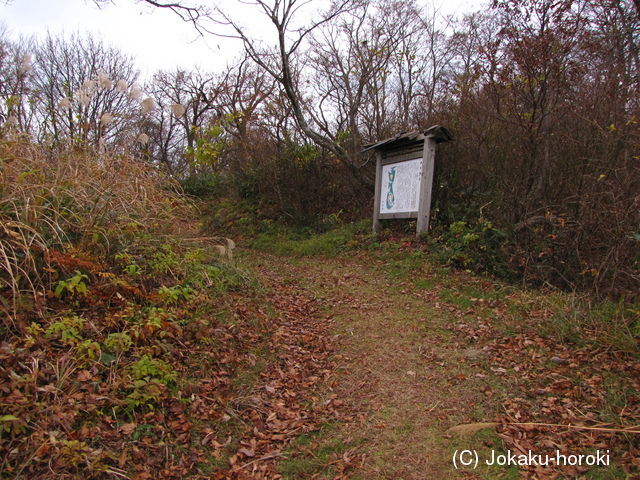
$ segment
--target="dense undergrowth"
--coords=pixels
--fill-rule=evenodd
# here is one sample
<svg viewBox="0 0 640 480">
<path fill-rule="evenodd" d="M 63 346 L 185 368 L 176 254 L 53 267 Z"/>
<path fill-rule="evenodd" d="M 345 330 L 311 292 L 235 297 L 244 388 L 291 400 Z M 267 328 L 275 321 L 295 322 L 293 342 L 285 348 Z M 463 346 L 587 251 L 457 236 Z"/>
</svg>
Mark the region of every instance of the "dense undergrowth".
<svg viewBox="0 0 640 480">
<path fill-rule="evenodd" d="M 107 156 L 85 151 L 56 154 L 22 140 L 3 139 L 0 143 L 0 297 L 2 312 L 0 333 L 0 470 L 5 478 L 242 478 L 251 467 L 255 478 L 272 478 L 280 448 L 298 435 L 319 428 L 332 400 L 313 397 L 313 386 L 328 380 L 330 348 L 324 340 L 327 328 L 309 300 L 275 282 L 267 293 L 232 260 L 233 236 L 241 245 L 285 256 L 363 254 L 375 262 L 384 261 L 400 276 L 413 276 L 429 262 L 441 269 L 460 268 L 489 276 L 501 274 L 501 233 L 486 223 L 457 223 L 427 239 L 415 240 L 411 225 L 395 225 L 378 236 L 371 233 L 369 220 L 350 224 L 338 214 L 318 218 L 316 225 L 294 228 L 259 217 L 259 212 L 236 205 L 199 205 L 200 212 L 181 194 L 179 186 L 147 164 L 122 156 Z M 548 312 L 536 329 L 566 344 L 590 344 L 637 357 L 640 332 L 640 308 L 628 302 L 595 302 L 586 296 L 547 290 L 531 293 L 513 308 Z M 270 307 L 287 313 L 280 319 L 272 316 Z M 206 219 L 198 228 L 198 213 Z"/>
<path fill-rule="evenodd" d="M 232 240 L 198 236 L 196 211 L 172 181 L 147 164 L 123 156 L 110 157 L 87 151 L 57 154 L 19 139 L 0 141 L 0 294 L 2 313 L 0 328 L 0 471 L 3 478 L 152 478 L 243 477 L 240 461 L 290 437 L 283 414 L 291 423 L 301 415 L 283 406 L 270 420 L 278 422 L 278 441 L 257 443 L 246 404 L 256 381 L 285 360 L 255 356 L 257 352 L 270 351 L 274 326 L 262 309 L 270 303 L 255 282 L 232 262 Z M 284 380 L 271 389 L 275 396 L 281 387 L 296 390 Z M 290 429 L 304 432 L 309 419 Z"/>
</svg>

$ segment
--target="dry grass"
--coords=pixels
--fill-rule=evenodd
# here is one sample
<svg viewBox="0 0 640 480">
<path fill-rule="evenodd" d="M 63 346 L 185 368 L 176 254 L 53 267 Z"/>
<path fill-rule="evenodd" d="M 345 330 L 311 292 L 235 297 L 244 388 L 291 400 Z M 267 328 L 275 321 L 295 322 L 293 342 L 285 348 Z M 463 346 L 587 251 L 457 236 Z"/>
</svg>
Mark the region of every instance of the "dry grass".
<svg viewBox="0 0 640 480">
<path fill-rule="evenodd" d="M 108 156 L 82 151 L 58 154 L 23 140 L 0 139 L 0 298 L 3 308 L 11 317 L 46 293 L 53 280 L 49 266 L 49 253 L 54 250 L 63 251 L 75 249 L 88 255 L 103 256 L 119 245 L 130 243 L 143 230 L 149 235 L 164 235 L 180 229 L 180 219 L 190 216 L 189 207 L 179 194 L 177 185 L 149 165 L 125 156 Z"/>
</svg>

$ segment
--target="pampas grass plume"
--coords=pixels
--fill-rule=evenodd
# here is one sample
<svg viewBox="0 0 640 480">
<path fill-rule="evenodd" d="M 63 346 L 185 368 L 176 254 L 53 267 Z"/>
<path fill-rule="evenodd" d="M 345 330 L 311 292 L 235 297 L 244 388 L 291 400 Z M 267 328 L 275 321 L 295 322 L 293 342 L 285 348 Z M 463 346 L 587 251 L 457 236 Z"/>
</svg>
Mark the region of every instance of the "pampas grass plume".
<svg viewBox="0 0 640 480">
<path fill-rule="evenodd" d="M 114 117 L 109 113 L 104 113 L 101 117 L 100 122 L 102 125 L 106 125 L 113 122 L 114 121 Z"/>
<path fill-rule="evenodd" d="M 96 83 L 92 80 L 87 80 L 83 83 L 82 90 L 87 93 L 92 94 L 93 93 L 96 87 Z"/>
<path fill-rule="evenodd" d="M 80 90 L 82 91 L 77 92 L 75 96 L 77 101 L 79 101 L 82 105 L 86 107 L 90 102 L 90 96 L 84 90 Z"/>
<path fill-rule="evenodd" d="M 232 252 L 235 247 L 235 242 L 232 240 L 228 238 L 227 239 L 227 255 L 230 261 L 234 260 L 233 259 L 233 254 Z"/>
<path fill-rule="evenodd" d="M 154 100 L 150 97 L 147 97 L 141 104 L 141 110 L 143 114 L 150 113 L 155 109 L 155 104 Z"/>
<path fill-rule="evenodd" d="M 119 79 L 115 87 L 117 91 L 122 92 L 126 92 L 128 89 L 129 88 L 127 82 L 123 79 Z"/>
<path fill-rule="evenodd" d="M 97 75 L 97 82 L 101 88 L 106 89 L 111 89 L 113 86 L 112 82 L 108 76 L 107 74 L 102 71 L 99 71 Z"/>
<path fill-rule="evenodd" d="M 59 100 L 58 105 L 58 109 L 62 111 L 66 111 L 70 110 L 72 106 L 71 101 L 68 97 L 64 97 Z"/>
<path fill-rule="evenodd" d="M 233 261 L 233 250 L 235 247 L 235 242 L 229 238 L 225 238 L 227 246 L 219 245 L 214 245 L 214 248 L 218 255 L 222 257 L 227 257 L 230 262 Z"/>
<path fill-rule="evenodd" d="M 133 86 L 132 84 L 129 94 L 129 98 L 133 100 L 139 100 L 142 96 L 142 92 L 138 86 L 134 84 Z"/>
<path fill-rule="evenodd" d="M 18 69 L 19 74 L 21 75 L 29 73 L 32 69 L 32 56 L 29 52 L 22 57 L 20 65 Z"/>
<path fill-rule="evenodd" d="M 178 118 L 184 115 L 186 110 L 183 106 L 177 103 L 171 105 L 171 111 L 173 115 L 177 118 Z"/>
</svg>

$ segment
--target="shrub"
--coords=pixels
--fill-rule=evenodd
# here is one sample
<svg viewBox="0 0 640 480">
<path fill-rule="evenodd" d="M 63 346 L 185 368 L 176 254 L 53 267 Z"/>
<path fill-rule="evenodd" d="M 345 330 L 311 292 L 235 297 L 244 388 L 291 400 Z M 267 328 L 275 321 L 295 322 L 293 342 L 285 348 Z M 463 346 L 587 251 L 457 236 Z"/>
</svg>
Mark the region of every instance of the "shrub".
<svg viewBox="0 0 640 480">
<path fill-rule="evenodd" d="M 185 194 L 196 197 L 204 197 L 216 194 L 220 188 L 221 178 L 219 173 L 212 173 L 210 174 L 194 175 L 181 180 L 180 183 Z"/>
<path fill-rule="evenodd" d="M 503 245 L 508 237 L 506 233 L 493 227 L 493 225 L 489 222 L 481 218 L 475 223 L 469 223 L 461 221 L 451 224 L 440 236 L 436 236 L 433 241 L 437 259 L 443 264 L 477 272 L 487 272 L 503 278 L 508 278 L 512 275 L 503 252 Z"/>
</svg>

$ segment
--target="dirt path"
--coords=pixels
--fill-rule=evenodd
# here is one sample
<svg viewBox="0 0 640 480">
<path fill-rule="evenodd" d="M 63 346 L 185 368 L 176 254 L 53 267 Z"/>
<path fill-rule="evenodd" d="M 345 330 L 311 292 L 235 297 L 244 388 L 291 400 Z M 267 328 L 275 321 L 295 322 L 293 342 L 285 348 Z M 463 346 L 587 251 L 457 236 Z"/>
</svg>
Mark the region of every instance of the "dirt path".
<svg viewBox="0 0 640 480">
<path fill-rule="evenodd" d="M 402 264 L 392 262 L 371 264 L 371 258 L 310 259 L 284 259 L 261 254 L 257 263 L 261 271 L 277 275 L 312 295 L 319 303 L 326 316 L 334 321 L 334 342 L 337 346 L 338 375 L 333 390 L 344 404 L 344 411 L 334 430 L 326 432 L 307 450 L 316 458 L 311 447 L 321 450 L 324 445 L 336 442 L 344 444 L 343 462 L 356 468 L 349 470 L 349 478 L 411 480 L 475 478 L 454 469 L 450 456 L 451 446 L 446 430 L 452 425 L 491 420 L 498 407 L 481 365 L 484 355 L 481 345 L 475 345 L 473 329 L 482 329 L 482 318 L 473 307 L 465 312 L 442 301 L 437 291 L 444 288 L 427 266 L 414 277 L 408 279 Z M 296 468 L 294 460 L 289 460 L 290 478 L 310 478 Z"/>
</svg>

